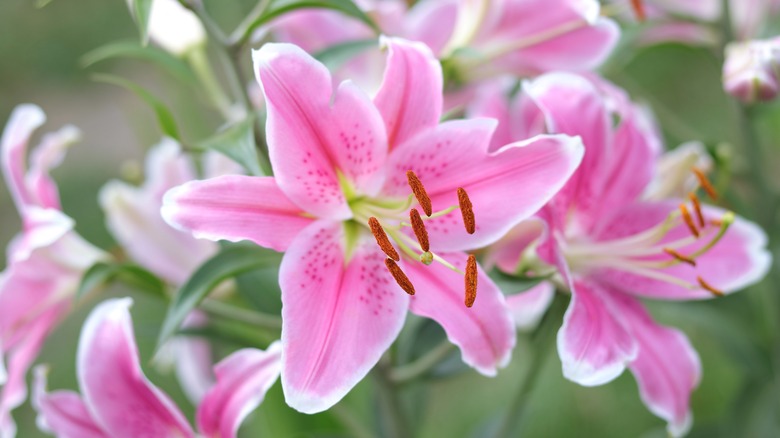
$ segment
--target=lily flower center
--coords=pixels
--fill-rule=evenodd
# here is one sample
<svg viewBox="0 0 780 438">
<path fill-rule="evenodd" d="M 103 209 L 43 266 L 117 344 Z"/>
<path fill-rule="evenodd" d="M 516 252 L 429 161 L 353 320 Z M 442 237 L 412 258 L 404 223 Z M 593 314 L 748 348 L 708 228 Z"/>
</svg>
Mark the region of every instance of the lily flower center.
<svg viewBox="0 0 780 438">
<path fill-rule="evenodd" d="M 398 264 L 402 257 L 395 248 L 394 243 L 406 258 L 428 265 L 436 262 L 464 276 L 466 294 L 464 301 L 467 307 L 471 307 L 476 297 L 477 272 L 475 256 L 470 255 L 464 272 L 441 256 L 431 250 L 431 243 L 425 225 L 425 221 L 446 215 L 459 209 L 462 215 L 466 231 L 470 234 L 474 233 L 476 228 L 473 207 L 466 191 L 462 188 L 458 189 L 458 204 L 434 212 L 431 200 L 422 183 L 413 171 L 407 171 L 407 179 L 412 192 L 407 198 L 376 198 L 356 197 L 350 201 L 354 223 L 366 227 L 374 237 L 378 245 L 387 257 L 386 262 L 387 268 L 401 288 L 410 295 L 415 295 L 415 288 Z M 424 215 L 415 208 L 410 208 L 416 199 Z M 411 229 L 412 233 L 407 232 L 406 228 Z"/>
<path fill-rule="evenodd" d="M 690 205 L 681 202 L 678 209 L 671 212 L 663 222 L 642 232 L 625 237 L 602 241 L 592 241 L 585 238 L 556 236 L 563 247 L 563 253 L 572 272 L 581 273 L 605 268 L 621 270 L 637 275 L 677 285 L 693 290 L 704 289 L 718 296 L 724 294 L 698 275 L 696 284 L 663 271 L 667 268 L 680 264 L 686 264 L 695 269 L 699 258 L 713 248 L 723 237 L 735 218 L 733 212 L 726 212 L 720 218 L 707 220 L 704 215 L 699 198 L 693 192 L 689 196 Z M 716 199 L 717 193 L 701 172 L 695 169 L 694 173 L 700 181 L 702 189 Z M 672 238 L 670 232 L 682 226 L 688 229 L 690 233 Z"/>
</svg>

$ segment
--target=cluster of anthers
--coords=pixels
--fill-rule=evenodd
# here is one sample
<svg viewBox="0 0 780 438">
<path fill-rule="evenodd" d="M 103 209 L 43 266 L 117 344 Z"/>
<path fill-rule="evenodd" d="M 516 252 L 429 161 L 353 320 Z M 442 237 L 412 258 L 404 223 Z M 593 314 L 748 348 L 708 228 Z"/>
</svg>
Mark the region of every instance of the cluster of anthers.
<svg viewBox="0 0 780 438">
<path fill-rule="evenodd" d="M 703 212 L 701 203 L 695 191 L 688 194 L 689 205 L 685 201 L 658 225 L 642 232 L 623 238 L 606 241 L 592 242 L 569 242 L 566 246 L 566 257 L 572 268 L 579 271 L 606 267 L 681 286 L 691 290 L 704 289 L 716 296 L 722 296 L 723 292 L 710 284 L 698 274 L 694 283 L 662 271 L 666 268 L 683 263 L 695 268 L 699 257 L 705 254 L 719 242 L 735 219 L 733 212 L 725 212 L 720 218 L 707 220 Z M 700 169 L 693 168 L 693 173 L 699 181 L 699 185 L 712 200 L 717 201 L 719 197 L 714 187 Z M 683 223 L 691 233 L 672 240 L 661 241 L 674 229 Z M 684 248 L 689 248 L 698 242 L 704 242 L 688 255 L 683 253 Z"/>
<path fill-rule="evenodd" d="M 467 261 L 465 273 L 431 251 L 429 236 L 425 226 L 425 220 L 446 215 L 456 209 L 460 209 L 466 230 L 470 234 L 475 233 L 476 227 L 472 204 L 466 191 L 462 188 L 457 188 L 458 206 L 453 206 L 437 212 L 433 211 L 431 200 L 422 183 L 414 172 L 410 170 L 406 173 L 408 182 L 414 196 L 425 214 L 424 219 L 416 208 L 409 209 L 409 222 L 399 221 L 398 226 L 382 225 L 374 215 L 368 218 L 368 226 L 375 238 L 378 245 L 387 257 L 385 263 L 387 268 L 400 287 L 409 295 L 415 295 L 415 288 L 409 279 L 399 266 L 400 256 L 392 244 L 388 235 L 393 239 L 401 250 L 410 257 L 418 260 L 425 265 L 429 265 L 435 261 L 464 276 L 465 280 L 465 297 L 464 302 L 467 307 L 472 307 L 475 301 L 477 293 L 477 263 L 474 255 L 470 254 Z M 404 227 L 411 227 L 417 240 L 416 243 L 404 233 L 399 231 Z M 411 246 L 419 248 L 419 252 Z"/>
</svg>

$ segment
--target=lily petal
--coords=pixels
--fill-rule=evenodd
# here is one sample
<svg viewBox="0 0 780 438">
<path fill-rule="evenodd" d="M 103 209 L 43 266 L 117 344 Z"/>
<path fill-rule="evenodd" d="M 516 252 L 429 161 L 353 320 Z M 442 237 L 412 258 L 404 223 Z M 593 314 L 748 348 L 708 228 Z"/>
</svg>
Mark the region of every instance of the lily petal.
<svg viewBox="0 0 780 438">
<path fill-rule="evenodd" d="M 369 195 L 376 194 L 384 179 L 384 164 L 387 151 L 386 135 L 381 115 L 367 96 L 350 82 L 343 82 L 334 93 L 331 84 L 331 77 L 326 67 L 296 46 L 279 43 L 269 43 L 253 53 L 256 76 L 264 91 L 268 108 L 267 131 L 270 158 L 279 187 L 293 203 L 315 216 L 335 220 L 349 219 L 352 215 L 345 198 L 339 172 L 343 175 L 358 193 Z"/>
<path fill-rule="evenodd" d="M 423 42 L 435 53 L 439 55 L 451 37 L 457 21 L 458 9 L 458 0 L 418 1 L 409 11 L 404 20 L 404 26 L 403 35 L 410 40 Z"/>
<path fill-rule="evenodd" d="M 16 107 L 11 115 L 3 133 L 0 149 L 2 153 L 2 167 L 6 182 L 20 212 L 24 210 L 26 206 L 33 202 L 25 182 L 26 164 L 26 154 L 29 140 L 34 130 L 41 126 L 46 120 L 45 115 L 38 105 L 24 104 Z"/>
<path fill-rule="evenodd" d="M 641 398 L 650 411 L 668 422 L 668 431 L 671 437 L 685 436 L 693 422 L 690 407 L 690 397 L 693 390 L 698 386 L 701 376 L 701 365 L 699 357 L 686 336 L 681 331 L 656 324 L 645 308 L 635 299 L 622 295 L 620 302 L 620 311 L 624 315 L 639 346 L 639 355 L 628 365 L 638 382 Z"/>
<path fill-rule="evenodd" d="M 129 309 L 133 301 L 128 298 L 107 300 L 96 307 L 84 323 L 77 353 L 77 373 L 82 395 L 96 423 L 109 435 L 114 437 L 169 436 L 194 437 L 193 433 L 186 419 L 171 400 L 160 390 L 148 381 L 141 370 Z"/>
<path fill-rule="evenodd" d="M 281 377 L 286 400 L 291 407 L 305 413 L 321 412 L 332 406 L 366 375 L 396 338 L 402 327 L 408 305 L 407 295 L 396 285 L 384 264 L 385 257 L 368 233 L 350 243 L 342 224 L 319 220 L 306 228 L 291 244 L 282 261 L 279 278 L 282 291 L 282 335 L 283 361 Z"/>
<path fill-rule="evenodd" d="M 412 297 L 410 309 L 413 313 L 430 318 L 436 321 L 444 328 L 449 340 L 460 348 L 463 362 L 485 375 L 495 376 L 498 369 L 508 365 L 516 339 L 515 328 L 501 291 L 483 271 L 479 268 L 477 297 L 471 309 L 464 305 L 464 281 L 463 276 L 438 263 L 426 266 L 418 261 L 406 261 L 403 265 L 410 280 L 418 292 Z M 440 254 L 461 270 L 465 268 L 467 255 L 462 253 Z"/>
<path fill-rule="evenodd" d="M 564 321 L 557 337 L 558 352 L 562 362 L 564 377 L 584 386 L 596 386 L 609 382 L 622 374 L 628 363 L 634 360 L 638 353 L 638 346 L 625 324 L 612 307 L 610 292 L 594 284 L 581 281 L 575 281 L 571 302 L 564 316 Z"/>
<path fill-rule="evenodd" d="M 47 392 L 47 369 L 43 366 L 37 366 L 34 370 L 33 396 L 32 403 L 38 414 L 36 423 L 42 431 L 55 435 L 60 438 L 105 438 L 109 437 L 92 418 L 91 414 L 81 398 L 77 393 L 70 391 L 56 391 L 51 393 Z"/>
<path fill-rule="evenodd" d="M 254 177 L 238 175 L 228 175 L 201 181 L 192 181 L 172 189 L 165 194 L 161 214 L 167 223 L 180 229 L 190 231 L 195 237 L 213 240 L 226 240 L 231 241 L 250 240 L 262 246 L 281 251 L 285 251 L 295 236 L 311 222 L 298 207 L 291 202 L 279 188 L 275 179 L 271 177 Z"/>
<path fill-rule="evenodd" d="M 422 43 L 383 37 L 380 42 L 388 51 L 387 66 L 382 84 L 374 100 L 376 106 L 382 115 L 386 128 L 388 143 L 391 148 L 401 144 L 424 129 L 436 126 L 441 116 L 442 104 L 442 77 L 441 66 L 429 48 Z"/>
<path fill-rule="evenodd" d="M 208 437 L 230 438 L 235 437 L 240 425 L 247 415 L 261 403 L 267 391 L 276 381 L 279 376 L 281 359 L 281 344 L 275 341 L 266 351 L 255 349 L 244 349 L 234 352 L 214 367 L 218 382 L 206 395 L 197 411 L 197 421 L 200 432 Z"/>
<path fill-rule="evenodd" d="M 25 179 L 26 186 L 35 204 L 43 208 L 61 209 L 58 189 L 56 184 L 49 174 L 52 169 L 60 165 L 64 159 L 67 147 L 79 140 L 81 136 L 80 131 L 72 125 L 68 125 L 55 132 L 47 134 L 43 137 L 41 143 L 34 151 L 31 156 L 31 164 Z"/>
<path fill-rule="evenodd" d="M 506 233 L 515 225 L 535 213 L 558 192 L 580 163 L 583 149 L 579 139 L 566 136 L 538 136 L 523 142 L 513 143 L 493 153 L 486 153 L 495 122 L 487 118 L 446 122 L 415 137 L 394 151 L 389 158 L 392 174 L 384 189 L 386 193 L 402 196 L 408 193 L 405 171 L 413 170 L 425 186 L 432 199 L 434 210 L 441 210 L 458 205 L 457 188 L 462 186 L 470 197 L 476 219 L 476 232 L 472 235 L 466 233 L 459 210 L 426 222 L 433 247 L 440 251 L 458 251 L 482 247 L 495 241 Z"/>
</svg>

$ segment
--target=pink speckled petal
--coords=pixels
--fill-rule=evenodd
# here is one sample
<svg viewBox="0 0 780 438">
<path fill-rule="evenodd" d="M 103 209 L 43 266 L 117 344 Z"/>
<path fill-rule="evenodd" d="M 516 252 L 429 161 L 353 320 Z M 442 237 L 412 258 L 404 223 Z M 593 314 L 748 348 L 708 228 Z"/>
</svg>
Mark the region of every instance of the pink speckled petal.
<svg viewBox="0 0 780 438">
<path fill-rule="evenodd" d="M 22 212 L 26 206 L 34 202 L 25 182 L 25 174 L 27 170 L 26 157 L 28 143 L 33 132 L 45 122 L 46 116 L 38 106 L 28 104 L 17 106 L 11 115 L 3 133 L 0 149 L 2 160 L 2 168 L 6 183 L 11 192 L 18 209 Z"/>
<path fill-rule="evenodd" d="M 421 43 L 408 41 L 397 38 L 382 38 L 381 43 L 388 49 L 388 59 L 384 79 L 374 101 L 384 120 L 390 148 L 400 145 L 424 129 L 436 126 L 441 115 L 442 101 L 442 72 L 438 61 L 428 47 Z"/>
<path fill-rule="evenodd" d="M 612 302 L 611 292 L 595 284 L 575 280 L 575 287 L 572 291 L 572 299 L 564 317 L 564 322 L 557 336 L 558 351 L 562 362 L 564 377 L 584 386 L 597 386 L 608 382 L 619 376 L 625 369 L 628 363 L 636 358 L 638 351 L 637 343 Z"/>
<path fill-rule="evenodd" d="M 698 285 L 697 276 L 701 276 L 708 283 L 726 293 L 733 293 L 759 281 L 765 276 L 771 265 L 771 256 L 767 249 L 767 238 L 765 232 L 755 224 L 744 219 L 737 217 L 722 239 L 711 250 L 699 257 L 695 268 L 683 263 L 660 271 L 694 285 Z M 679 202 L 665 202 L 632 204 L 615 211 L 611 216 L 604 218 L 604 225 L 595 237 L 600 240 L 609 240 L 633 235 L 660 223 L 673 211 L 677 209 Z M 713 294 L 700 288 L 692 289 L 615 269 L 605 269 L 595 274 L 601 280 L 624 292 L 652 298 L 679 300 L 712 298 Z M 691 235 L 688 228 L 681 224 L 666 235 L 659 245 Z M 720 218 L 725 212 L 721 209 L 707 206 L 703 209 L 707 220 Z M 681 254 L 690 254 L 710 239 L 702 238 L 696 243 L 680 249 Z M 712 236 L 716 228 L 710 224 L 706 230 L 706 236 Z M 668 260 L 669 256 L 660 254 L 649 259 Z"/>
<path fill-rule="evenodd" d="M 476 219 L 476 232 L 472 235 L 467 234 L 463 225 L 460 211 L 456 210 L 446 215 L 426 221 L 433 251 L 452 251 L 473 249 L 492 243 L 521 221 L 537 211 L 556 194 L 578 166 L 582 156 L 582 145 L 577 138 L 565 136 L 538 136 L 526 141 L 511 144 L 494 153 L 487 153 L 490 137 L 495 125 L 494 121 L 486 119 L 471 119 L 444 123 L 415 137 L 394 151 L 389 159 L 391 175 L 384 191 L 397 196 L 409 193 L 405 174 L 407 170 L 414 170 L 430 194 L 435 211 L 458 205 L 457 188 L 462 187 L 469 193 Z"/>
<path fill-rule="evenodd" d="M 630 363 L 629 367 L 637 380 L 642 400 L 651 412 L 667 421 L 669 434 L 673 437 L 685 436 L 692 423 L 692 415 L 690 407 L 690 396 L 699 383 L 701 376 L 701 365 L 698 355 L 691 345 L 685 334 L 678 330 L 657 324 L 640 302 L 623 294 L 615 301 L 639 346 L 639 353 L 635 360 Z"/>
<path fill-rule="evenodd" d="M 196 414 L 199 431 L 208 437 L 225 438 L 234 438 L 242 422 L 263 400 L 268 390 L 279 378 L 281 359 L 281 344 L 275 341 L 266 351 L 246 348 L 233 353 L 214 367 L 217 382 L 206 395 Z"/>
<path fill-rule="evenodd" d="M 460 348 L 463 362 L 485 375 L 493 376 L 509 362 L 516 339 L 515 328 L 501 291 L 483 271 L 479 268 L 477 297 L 471 309 L 464 305 L 464 276 L 436 262 L 427 267 L 418 261 L 404 260 L 403 267 L 417 292 L 412 298 L 410 309 L 413 313 L 430 318 L 438 322 L 444 328 L 449 340 Z M 463 253 L 449 253 L 440 255 L 461 270 L 465 269 L 467 255 Z"/>
<path fill-rule="evenodd" d="M 280 269 L 283 309 L 282 343 L 283 347 L 282 383 L 287 404 L 303 413 L 314 413 L 328 409 L 337 402 L 366 375 L 396 338 L 403 325 L 409 298 L 396 284 L 384 264 L 385 257 L 370 234 L 362 235 L 350 250 L 346 248 L 344 224 L 325 221 L 318 221 L 309 226 L 293 242 L 284 257 Z"/>
<path fill-rule="evenodd" d="M 78 393 L 70 391 L 62 391 L 48 392 L 46 388 L 47 384 L 46 375 L 48 371 L 43 366 L 39 366 L 34 369 L 33 399 L 32 403 L 37 413 L 37 425 L 43 431 L 54 435 L 59 438 L 105 438 L 109 437 L 92 418 L 91 414 Z"/>
<path fill-rule="evenodd" d="M 40 144 L 32 153 L 30 167 L 25 179 L 28 190 L 35 204 L 43 208 L 61 209 L 58 189 L 56 184 L 50 175 L 50 171 L 60 165 L 64 159 L 67 148 L 80 139 L 81 133 L 76 127 L 68 125 L 57 131 L 45 135 Z"/>
<path fill-rule="evenodd" d="M 110 436 L 119 438 L 145 436 L 170 436 L 195 437 L 185 417 L 165 394 L 147 380 L 141 369 L 129 311 L 132 300 L 128 298 L 107 300 L 96 307 L 85 321 L 80 338 L 77 356 L 77 375 L 84 400 L 96 423 Z"/>
<path fill-rule="evenodd" d="M 343 82 L 334 93 L 329 72 L 323 65 L 295 45 L 269 43 L 253 53 L 256 74 L 265 94 L 268 111 L 266 128 L 271 162 L 280 188 L 292 202 L 315 216 L 336 220 L 348 219 L 352 216 L 344 195 L 339 172 L 358 194 L 375 195 L 384 180 L 384 164 L 387 152 L 387 139 L 381 115 L 367 96 L 351 82 Z"/>
<path fill-rule="evenodd" d="M 195 237 L 213 240 L 227 240 L 231 241 L 250 240 L 262 246 L 282 251 L 287 248 L 294 237 L 312 221 L 281 192 L 276 179 L 269 177 L 254 177 L 238 175 L 228 175 L 201 181 L 192 181 L 172 189 L 165 195 L 161 212 L 166 222 L 180 229 L 191 231 Z"/>
</svg>

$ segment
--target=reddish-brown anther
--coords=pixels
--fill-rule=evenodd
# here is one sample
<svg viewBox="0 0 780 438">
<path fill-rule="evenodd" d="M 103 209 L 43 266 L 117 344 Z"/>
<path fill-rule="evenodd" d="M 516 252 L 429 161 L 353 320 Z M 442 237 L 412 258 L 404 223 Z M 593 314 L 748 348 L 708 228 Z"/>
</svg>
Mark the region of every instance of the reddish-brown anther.
<svg viewBox="0 0 780 438">
<path fill-rule="evenodd" d="M 375 238 L 378 245 L 387 256 L 395 261 L 400 261 L 400 257 L 399 255 L 389 240 L 383 228 L 379 222 L 375 217 L 369 217 L 368 223 L 371 231 Z"/>
<path fill-rule="evenodd" d="M 465 273 L 465 303 L 466 307 L 471 308 L 476 300 L 477 292 L 477 279 L 478 275 L 476 257 L 471 253 L 468 258 Z"/>
<path fill-rule="evenodd" d="M 406 172 L 408 183 L 416 199 L 427 216 L 430 217 L 433 213 L 431 201 L 422 183 L 413 171 L 410 170 Z"/>
<path fill-rule="evenodd" d="M 385 263 L 388 269 L 398 284 L 406 293 L 410 295 L 414 295 L 415 291 L 414 287 L 409 279 L 401 269 L 396 263 L 395 261 L 389 258 L 385 258 Z"/>
<path fill-rule="evenodd" d="M 410 211 L 410 221 L 412 228 L 419 243 L 423 252 L 427 252 L 431 250 L 430 249 L 429 237 L 423 221 L 417 209 L 412 208 Z"/>
<path fill-rule="evenodd" d="M 474 234 L 476 226 L 472 203 L 471 202 L 466 191 L 462 188 L 458 188 L 457 191 L 459 206 L 462 216 L 463 220 L 466 230 L 469 234 Z"/>
</svg>

